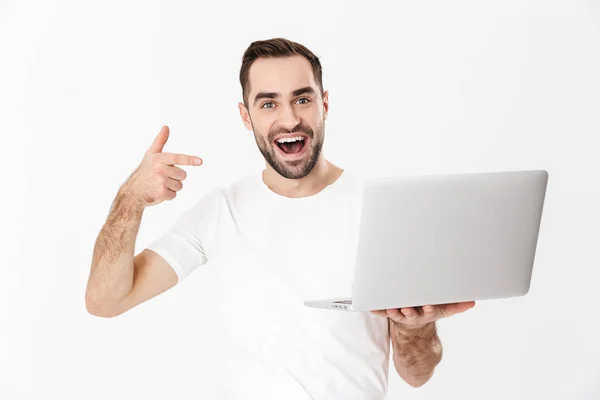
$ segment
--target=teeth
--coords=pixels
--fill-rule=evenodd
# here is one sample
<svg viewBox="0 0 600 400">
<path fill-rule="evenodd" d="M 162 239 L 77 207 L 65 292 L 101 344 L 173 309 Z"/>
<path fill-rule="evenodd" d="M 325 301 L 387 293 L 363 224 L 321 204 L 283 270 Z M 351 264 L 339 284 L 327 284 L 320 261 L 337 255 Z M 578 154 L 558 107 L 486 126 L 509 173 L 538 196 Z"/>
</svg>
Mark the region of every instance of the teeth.
<svg viewBox="0 0 600 400">
<path fill-rule="evenodd" d="M 304 137 L 298 136 L 299 137 L 283 138 L 277 140 L 278 143 L 282 143 L 291 142 L 300 141 L 304 140 Z"/>
</svg>

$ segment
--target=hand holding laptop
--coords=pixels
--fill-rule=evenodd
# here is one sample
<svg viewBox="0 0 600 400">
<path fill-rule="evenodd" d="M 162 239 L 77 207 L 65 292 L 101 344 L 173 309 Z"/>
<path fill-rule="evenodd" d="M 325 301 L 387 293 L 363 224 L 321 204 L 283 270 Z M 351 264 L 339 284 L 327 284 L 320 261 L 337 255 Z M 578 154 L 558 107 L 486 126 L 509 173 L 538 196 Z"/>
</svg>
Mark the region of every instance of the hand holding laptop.
<svg viewBox="0 0 600 400">
<path fill-rule="evenodd" d="M 397 324 L 405 328 L 419 328 L 429 323 L 434 322 L 440 319 L 449 317 L 456 314 L 462 313 L 474 307 L 476 302 L 471 301 L 469 302 L 464 302 L 436 305 L 428 305 L 416 307 L 396 308 L 380 310 L 372 310 L 371 313 L 383 317 L 387 317 Z"/>
</svg>

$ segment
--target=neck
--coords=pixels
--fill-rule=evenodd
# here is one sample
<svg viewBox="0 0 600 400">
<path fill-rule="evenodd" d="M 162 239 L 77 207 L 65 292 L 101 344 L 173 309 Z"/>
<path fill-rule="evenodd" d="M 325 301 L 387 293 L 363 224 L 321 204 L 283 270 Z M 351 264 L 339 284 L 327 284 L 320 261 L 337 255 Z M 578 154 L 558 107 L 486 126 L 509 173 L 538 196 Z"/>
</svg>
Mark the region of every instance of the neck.
<svg viewBox="0 0 600 400">
<path fill-rule="evenodd" d="M 329 185 L 336 181 L 344 170 L 321 157 L 311 172 L 303 178 L 299 179 L 288 179 L 280 175 L 267 163 L 266 168 L 262 173 L 263 181 L 271 190 L 280 195 L 292 198 L 308 197 L 317 194 Z"/>
</svg>

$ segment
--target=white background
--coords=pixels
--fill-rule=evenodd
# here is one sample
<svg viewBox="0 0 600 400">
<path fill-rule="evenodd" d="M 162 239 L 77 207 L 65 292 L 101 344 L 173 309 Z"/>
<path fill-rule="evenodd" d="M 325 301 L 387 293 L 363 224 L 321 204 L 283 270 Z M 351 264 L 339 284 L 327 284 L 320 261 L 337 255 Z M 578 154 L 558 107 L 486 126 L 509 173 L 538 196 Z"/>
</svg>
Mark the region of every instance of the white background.
<svg viewBox="0 0 600 400">
<path fill-rule="evenodd" d="M 144 2 L 0 1 L 1 262 L 0 277 L 0 399 L 188 399 L 211 398 L 215 371 L 211 367 L 220 350 L 210 344 L 216 333 L 211 324 L 211 282 L 199 270 L 181 285 L 115 319 L 99 319 L 85 313 L 84 294 L 94 243 L 118 188 L 135 167 L 163 124 L 171 126 L 171 137 L 164 150 L 198 155 L 205 160 L 202 167 L 188 167 L 186 186 L 175 201 L 146 210 L 137 244 L 137 252 L 165 230 L 176 216 L 215 185 L 225 185 L 265 164 L 250 132 L 243 127 L 236 108 L 241 96 L 238 78 L 241 56 L 251 41 L 281 36 L 303 43 L 320 56 L 331 105 L 324 151 L 329 160 L 365 176 L 422 173 L 546 169 L 550 175 L 531 289 L 524 298 L 483 302 L 468 313 L 439 322 L 440 334 L 445 347 L 444 359 L 431 380 L 420 389 L 411 389 L 391 369 L 389 399 L 600 399 L 599 254 L 600 192 L 598 188 L 600 116 L 600 6 L 598 1 L 278 1 Z"/>
</svg>

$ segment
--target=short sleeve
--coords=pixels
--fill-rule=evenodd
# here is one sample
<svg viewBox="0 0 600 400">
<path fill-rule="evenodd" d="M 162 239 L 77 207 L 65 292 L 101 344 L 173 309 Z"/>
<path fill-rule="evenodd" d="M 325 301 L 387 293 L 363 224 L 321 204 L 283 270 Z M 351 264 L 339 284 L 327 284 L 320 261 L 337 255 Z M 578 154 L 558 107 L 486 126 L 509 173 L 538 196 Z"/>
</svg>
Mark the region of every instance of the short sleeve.
<svg viewBox="0 0 600 400">
<path fill-rule="evenodd" d="M 210 241 L 215 229 L 214 225 L 219 208 L 222 192 L 220 188 L 216 188 L 206 194 L 191 207 L 180 215 L 163 234 L 152 242 L 146 248 L 155 252 L 165 259 L 178 276 L 178 283 L 199 267 L 207 263 L 207 245 Z"/>
</svg>

